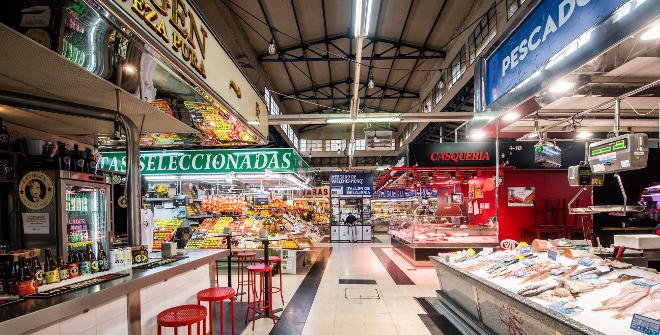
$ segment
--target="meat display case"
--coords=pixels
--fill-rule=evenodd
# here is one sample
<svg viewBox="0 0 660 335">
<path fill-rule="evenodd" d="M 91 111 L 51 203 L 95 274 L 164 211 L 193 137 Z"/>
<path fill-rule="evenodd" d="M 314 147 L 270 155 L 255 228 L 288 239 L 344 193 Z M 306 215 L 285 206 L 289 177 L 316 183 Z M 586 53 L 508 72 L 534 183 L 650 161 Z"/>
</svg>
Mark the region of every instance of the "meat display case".
<svg viewBox="0 0 660 335">
<path fill-rule="evenodd" d="M 495 247 L 499 245 L 499 233 L 497 221 L 493 219 L 487 219 L 485 224 L 477 224 L 471 223 L 474 216 L 440 216 L 420 214 L 404 215 L 393 215 L 390 221 L 389 232 L 394 250 L 415 266 L 431 266 L 428 256 L 433 256 L 440 252 L 453 251 L 468 248 L 480 248 Z"/>
</svg>

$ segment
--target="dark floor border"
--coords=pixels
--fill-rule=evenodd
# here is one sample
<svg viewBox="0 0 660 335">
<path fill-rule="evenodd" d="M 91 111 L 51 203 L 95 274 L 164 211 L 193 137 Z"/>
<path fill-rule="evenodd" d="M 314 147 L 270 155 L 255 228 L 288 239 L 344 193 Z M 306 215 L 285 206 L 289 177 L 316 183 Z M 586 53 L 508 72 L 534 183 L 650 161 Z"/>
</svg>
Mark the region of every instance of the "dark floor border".
<svg viewBox="0 0 660 335">
<path fill-rule="evenodd" d="M 428 314 L 420 314 L 418 315 L 424 324 L 432 335 L 460 335 L 462 334 L 446 317 L 439 313 L 437 311 L 426 298 L 416 297 L 417 301 L 426 312 Z"/>
<path fill-rule="evenodd" d="M 291 299 L 282 312 L 278 321 L 270 332 L 271 335 L 298 335 L 302 333 L 311 307 L 331 254 L 333 248 L 314 248 L 321 249 L 320 253 L 313 264 Z"/>
<path fill-rule="evenodd" d="M 391 277 L 397 285 L 415 285 L 415 283 L 406 275 L 404 271 L 399 268 L 394 261 L 385 254 L 380 247 L 371 247 L 372 250 L 378 258 Z"/>
</svg>

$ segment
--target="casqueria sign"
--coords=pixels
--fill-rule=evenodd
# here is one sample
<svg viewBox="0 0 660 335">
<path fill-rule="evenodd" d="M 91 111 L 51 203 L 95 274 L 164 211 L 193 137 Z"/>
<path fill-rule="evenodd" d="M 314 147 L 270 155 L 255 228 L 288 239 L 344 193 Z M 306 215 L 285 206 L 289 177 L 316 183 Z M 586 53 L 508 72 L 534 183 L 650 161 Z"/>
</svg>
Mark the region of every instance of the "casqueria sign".
<svg viewBox="0 0 660 335">
<path fill-rule="evenodd" d="M 191 150 L 169 151 L 149 151 L 140 153 L 140 168 L 141 174 L 149 175 L 178 174 L 217 174 L 234 172 L 239 173 L 263 173 L 267 171 L 295 173 L 304 176 L 309 176 L 309 167 L 294 149 L 255 149 L 219 150 Z M 97 168 L 114 171 L 126 171 L 125 152 L 106 152 L 101 154 Z"/>
</svg>

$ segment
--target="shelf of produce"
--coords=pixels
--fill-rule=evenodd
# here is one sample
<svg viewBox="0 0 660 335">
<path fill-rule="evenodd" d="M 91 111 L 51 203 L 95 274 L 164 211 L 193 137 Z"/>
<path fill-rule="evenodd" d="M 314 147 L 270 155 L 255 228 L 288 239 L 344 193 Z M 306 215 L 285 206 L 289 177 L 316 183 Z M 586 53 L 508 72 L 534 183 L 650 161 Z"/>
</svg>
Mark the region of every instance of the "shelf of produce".
<svg viewBox="0 0 660 335">
<path fill-rule="evenodd" d="M 212 215 L 196 215 L 192 216 L 188 216 L 185 218 L 190 219 L 198 219 L 211 218 L 214 216 Z"/>
</svg>

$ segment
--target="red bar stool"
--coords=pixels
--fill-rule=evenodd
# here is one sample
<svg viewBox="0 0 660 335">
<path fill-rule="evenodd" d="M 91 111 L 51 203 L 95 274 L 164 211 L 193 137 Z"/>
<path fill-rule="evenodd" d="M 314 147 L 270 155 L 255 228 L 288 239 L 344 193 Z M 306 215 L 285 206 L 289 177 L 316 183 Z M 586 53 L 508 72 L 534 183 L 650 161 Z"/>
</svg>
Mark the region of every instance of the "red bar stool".
<svg viewBox="0 0 660 335">
<path fill-rule="evenodd" d="M 269 256 L 269 264 L 278 263 L 279 265 L 279 280 L 280 282 L 279 287 L 273 286 L 272 285 L 272 290 L 274 290 L 270 293 L 280 293 L 282 301 L 282 304 L 284 304 L 283 294 L 282 289 L 282 271 L 281 258 L 276 256 Z M 260 262 L 263 263 L 264 261 L 264 257 L 260 257 Z"/>
<path fill-rule="evenodd" d="M 224 334 L 223 316 L 223 301 L 229 299 L 231 302 L 231 304 L 232 335 L 234 334 L 234 309 L 235 289 L 228 287 L 212 287 L 198 292 L 196 296 L 198 301 L 198 305 L 203 301 L 209 301 L 209 313 L 210 327 L 213 331 L 213 323 L 212 314 L 213 316 L 212 303 L 215 302 L 219 302 L 220 308 L 220 334 Z"/>
<path fill-rule="evenodd" d="M 249 277 L 245 280 L 244 273 L 247 269 L 247 265 L 255 265 L 256 253 L 248 252 L 246 253 L 240 253 L 236 254 L 238 261 L 238 282 L 237 291 L 241 297 L 240 296 L 240 301 L 242 301 L 243 294 L 245 293 L 244 288 L 247 283 L 248 285 Z"/>
<path fill-rule="evenodd" d="M 174 334 L 178 335 L 178 327 L 188 326 L 188 335 L 192 335 L 192 325 L 197 323 L 197 335 L 200 335 L 200 327 L 199 323 L 203 321 L 203 334 L 206 334 L 206 321 L 207 311 L 206 307 L 198 305 L 181 305 L 164 310 L 157 315 L 157 325 L 158 329 L 157 334 L 161 335 L 161 327 L 174 327 Z"/>
<path fill-rule="evenodd" d="M 256 309 L 260 309 L 264 312 L 264 317 L 268 317 L 265 313 L 266 308 L 269 308 L 271 312 L 271 317 L 274 324 L 275 322 L 274 315 L 272 309 L 272 268 L 270 265 L 260 264 L 250 265 L 247 267 L 248 271 L 248 297 L 245 323 L 249 322 L 248 321 L 249 310 L 252 309 L 253 322 L 252 329 L 254 331 Z M 264 287 L 264 276 L 267 275 L 271 277 L 270 281 L 271 285 L 268 289 L 268 293 L 270 296 L 271 303 L 267 305 L 265 300 L 264 293 L 266 291 Z M 260 281 L 259 294 L 257 297 L 257 288 L 256 277 L 259 273 Z"/>
</svg>

